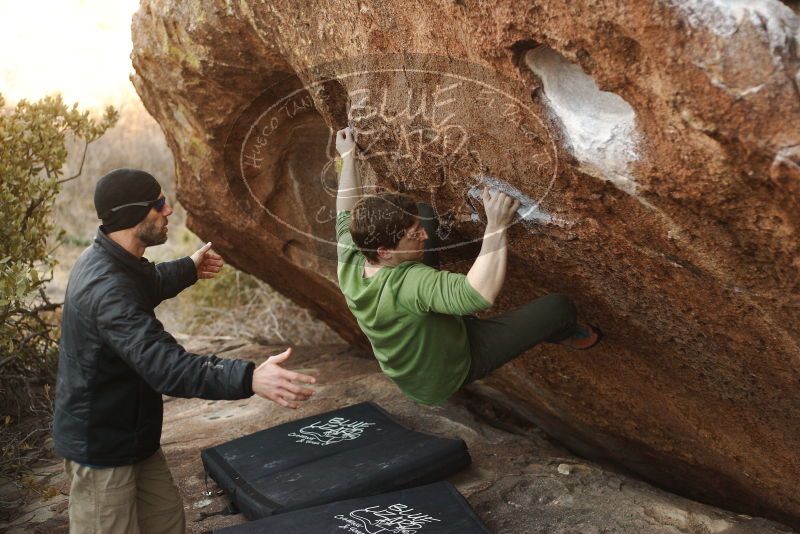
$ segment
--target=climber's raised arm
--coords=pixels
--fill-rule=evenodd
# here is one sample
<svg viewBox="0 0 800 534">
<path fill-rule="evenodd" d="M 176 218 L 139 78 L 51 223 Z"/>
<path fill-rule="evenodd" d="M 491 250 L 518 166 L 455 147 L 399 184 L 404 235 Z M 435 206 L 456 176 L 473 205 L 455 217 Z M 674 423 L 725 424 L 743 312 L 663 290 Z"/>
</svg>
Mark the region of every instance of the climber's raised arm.
<svg viewBox="0 0 800 534">
<path fill-rule="evenodd" d="M 355 158 L 356 152 L 358 148 L 355 141 L 355 132 L 350 126 L 336 132 L 336 148 L 341 157 L 342 163 L 341 173 L 339 179 L 336 207 L 337 212 L 346 211 L 350 211 L 361 196 L 361 185 Z"/>
<path fill-rule="evenodd" d="M 519 207 L 519 201 L 501 192 L 487 189 L 483 190 L 483 203 L 486 211 L 487 223 L 480 252 L 473 265 L 467 275 L 467 281 L 486 301 L 493 304 L 503 285 L 506 273 L 507 257 L 507 229 L 513 220 L 514 215 Z"/>
</svg>

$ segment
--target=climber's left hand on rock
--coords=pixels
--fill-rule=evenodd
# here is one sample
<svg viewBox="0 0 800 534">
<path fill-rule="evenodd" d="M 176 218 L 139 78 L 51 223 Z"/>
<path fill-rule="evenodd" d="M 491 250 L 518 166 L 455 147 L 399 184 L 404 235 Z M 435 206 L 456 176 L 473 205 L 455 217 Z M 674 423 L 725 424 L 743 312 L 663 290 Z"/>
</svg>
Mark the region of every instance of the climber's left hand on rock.
<svg viewBox="0 0 800 534">
<path fill-rule="evenodd" d="M 339 130 L 336 134 L 336 147 L 337 151 L 341 156 L 343 158 L 353 156 L 356 145 L 355 136 L 356 138 L 356 133 L 354 129 L 350 127 Z"/>
</svg>

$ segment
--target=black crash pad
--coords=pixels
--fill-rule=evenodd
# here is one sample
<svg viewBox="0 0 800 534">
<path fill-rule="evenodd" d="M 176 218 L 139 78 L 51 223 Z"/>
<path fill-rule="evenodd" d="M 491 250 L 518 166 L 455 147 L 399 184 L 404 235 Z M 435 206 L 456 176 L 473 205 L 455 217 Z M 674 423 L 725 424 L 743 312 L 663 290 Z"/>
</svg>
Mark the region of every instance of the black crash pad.
<svg viewBox="0 0 800 534">
<path fill-rule="evenodd" d="M 352 498 L 368 496 L 438 481 L 468 466 L 471 460 L 463 440 L 437 437 L 410 430 L 393 420 L 389 414 L 373 403 L 362 403 L 263 430 L 202 451 L 201 456 L 205 469 L 243 514 L 250 520 L 285 512 Z"/>
<path fill-rule="evenodd" d="M 336 532 L 355 534 L 486 534 L 490 532 L 475 514 L 461 494 L 449 482 L 439 482 L 430 485 L 367 497 L 336 502 L 307 509 L 290 512 L 227 528 L 215 530 L 213 534 L 284 534 L 291 533 L 314 534 L 328 534 Z"/>
</svg>

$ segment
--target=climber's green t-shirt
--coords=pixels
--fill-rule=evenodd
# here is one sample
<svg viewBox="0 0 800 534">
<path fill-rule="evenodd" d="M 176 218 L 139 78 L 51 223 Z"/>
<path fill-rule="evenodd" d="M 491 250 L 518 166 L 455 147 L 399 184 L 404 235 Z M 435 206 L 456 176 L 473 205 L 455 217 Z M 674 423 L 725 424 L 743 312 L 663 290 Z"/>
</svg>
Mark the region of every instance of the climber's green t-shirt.
<svg viewBox="0 0 800 534">
<path fill-rule="evenodd" d="M 338 277 L 341 290 L 360 327 L 370 341 L 375 355 L 384 373 L 394 380 L 403 392 L 416 401 L 431 404 L 443 402 L 461 386 L 470 369 L 470 351 L 465 324 L 461 316 L 487 309 L 491 305 L 469 285 L 465 275 L 438 270 L 419 262 L 406 262 L 394 267 L 385 267 L 369 278 L 363 276 L 366 258 L 354 245 L 349 229 L 350 211 L 342 211 L 337 216 L 336 229 L 338 245 Z"/>
</svg>

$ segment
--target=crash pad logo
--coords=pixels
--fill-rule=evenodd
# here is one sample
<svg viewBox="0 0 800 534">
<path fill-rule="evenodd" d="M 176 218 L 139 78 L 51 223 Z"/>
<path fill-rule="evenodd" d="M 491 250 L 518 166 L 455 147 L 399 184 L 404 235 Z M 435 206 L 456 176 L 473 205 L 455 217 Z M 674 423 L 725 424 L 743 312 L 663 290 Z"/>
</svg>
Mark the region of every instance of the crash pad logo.
<svg viewBox="0 0 800 534">
<path fill-rule="evenodd" d="M 337 527 L 353 534 L 410 534 L 425 532 L 426 527 L 433 523 L 441 522 L 441 520 L 424 513 L 416 512 L 414 508 L 398 503 L 386 507 L 374 506 L 353 510 L 346 516 L 342 514 L 334 516 L 343 523 Z"/>
<path fill-rule="evenodd" d="M 302 428 L 297 432 L 292 432 L 287 436 L 299 438 L 295 442 L 307 444 L 325 446 L 359 438 L 366 428 L 374 425 L 375 423 L 355 421 L 338 417 L 334 417 L 326 422 L 318 421 Z"/>
</svg>

